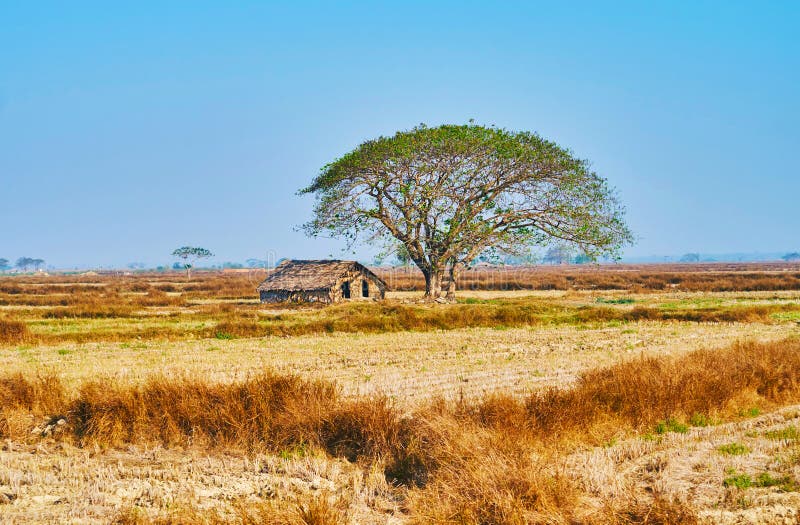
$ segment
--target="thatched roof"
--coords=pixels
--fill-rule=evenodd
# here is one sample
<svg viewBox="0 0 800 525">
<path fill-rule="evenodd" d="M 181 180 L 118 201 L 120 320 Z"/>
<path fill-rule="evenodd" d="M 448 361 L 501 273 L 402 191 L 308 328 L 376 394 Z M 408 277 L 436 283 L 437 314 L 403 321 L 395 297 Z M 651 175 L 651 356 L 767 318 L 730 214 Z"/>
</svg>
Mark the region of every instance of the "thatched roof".
<svg viewBox="0 0 800 525">
<path fill-rule="evenodd" d="M 284 290 L 289 291 L 312 290 L 321 290 L 333 288 L 343 275 L 350 271 L 361 271 L 385 286 L 384 282 L 368 269 L 356 261 L 328 260 L 289 260 L 282 263 L 273 271 L 257 289 L 259 291 L 267 291 Z"/>
</svg>

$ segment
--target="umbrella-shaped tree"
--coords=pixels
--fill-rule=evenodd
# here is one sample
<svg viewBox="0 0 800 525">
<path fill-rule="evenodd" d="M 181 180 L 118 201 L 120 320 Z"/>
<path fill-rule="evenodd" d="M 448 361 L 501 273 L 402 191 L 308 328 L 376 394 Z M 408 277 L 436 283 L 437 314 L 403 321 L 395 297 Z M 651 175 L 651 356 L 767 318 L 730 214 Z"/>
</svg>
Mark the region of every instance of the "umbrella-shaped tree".
<svg viewBox="0 0 800 525">
<path fill-rule="evenodd" d="M 181 259 L 187 272 L 187 280 L 191 279 L 191 270 L 196 262 L 196 261 L 200 259 L 212 257 L 213 253 L 206 249 L 200 247 L 184 246 L 173 251 L 172 255 Z"/>
<path fill-rule="evenodd" d="M 535 134 L 469 124 L 429 127 L 422 125 L 407 131 L 365 142 L 354 150 L 324 167 L 311 184 L 300 192 L 317 196 L 313 219 L 303 226 L 310 235 L 326 234 L 347 239 L 350 245 L 358 241 L 400 243 L 425 277 L 427 298 L 435 300 L 441 293 L 444 274 L 449 273 L 448 297 L 454 297 L 457 273 L 487 250 L 497 250 L 512 254 L 522 253 L 533 245 L 547 245 L 557 241 L 571 244 L 590 257 L 617 254 L 622 246 L 632 241 L 632 235 L 624 221 L 624 210 L 607 181 L 591 170 L 588 162 L 577 158 L 569 151 Z"/>
</svg>

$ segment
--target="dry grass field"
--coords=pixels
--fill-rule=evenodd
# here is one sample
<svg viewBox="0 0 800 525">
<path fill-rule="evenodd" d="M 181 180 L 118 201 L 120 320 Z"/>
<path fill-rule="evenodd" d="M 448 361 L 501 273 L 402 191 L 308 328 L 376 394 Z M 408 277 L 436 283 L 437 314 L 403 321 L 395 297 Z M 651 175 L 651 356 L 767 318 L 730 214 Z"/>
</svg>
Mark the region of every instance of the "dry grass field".
<svg viewBox="0 0 800 525">
<path fill-rule="evenodd" d="M 408 272 L 381 270 L 393 289 L 385 302 L 357 302 L 329 307 L 269 306 L 257 303 L 254 289 L 264 274 L 198 273 L 189 283 L 179 274 L 21 276 L 0 278 L 0 523 L 60 523 L 517 524 L 530 523 L 800 523 L 800 321 L 800 265 L 681 265 L 484 269 L 467 272 L 457 304 L 418 304 L 420 278 Z"/>
</svg>

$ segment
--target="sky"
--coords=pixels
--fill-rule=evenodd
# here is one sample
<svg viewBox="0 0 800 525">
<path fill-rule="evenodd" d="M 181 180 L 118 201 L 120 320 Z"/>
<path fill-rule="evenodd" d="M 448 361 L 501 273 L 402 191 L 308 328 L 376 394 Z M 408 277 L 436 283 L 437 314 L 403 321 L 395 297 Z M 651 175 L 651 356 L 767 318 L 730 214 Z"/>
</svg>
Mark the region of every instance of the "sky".
<svg viewBox="0 0 800 525">
<path fill-rule="evenodd" d="M 344 255 L 341 241 L 308 238 L 295 228 L 310 218 L 314 198 L 296 195 L 328 163 L 371 138 L 416 126 L 469 122 L 537 132 L 584 158 L 617 189 L 638 242 L 624 251 L 629 258 L 660 254 L 800 251 L 800 171 L 795 157 L 800 150 L 800 3 L 792 1 L 546 2 L 247 2 L 243 1 L 29 2 L 0 0 L 0 258 L 40 257 L 55 267 L 111 267 L 138 261 L 153 265 L 173 263 L 172 250 L 183 245 L 199 245 L 214 251 L 216 263 L 257 258 L 371 257 L 369 246 Z"/>
</svg>

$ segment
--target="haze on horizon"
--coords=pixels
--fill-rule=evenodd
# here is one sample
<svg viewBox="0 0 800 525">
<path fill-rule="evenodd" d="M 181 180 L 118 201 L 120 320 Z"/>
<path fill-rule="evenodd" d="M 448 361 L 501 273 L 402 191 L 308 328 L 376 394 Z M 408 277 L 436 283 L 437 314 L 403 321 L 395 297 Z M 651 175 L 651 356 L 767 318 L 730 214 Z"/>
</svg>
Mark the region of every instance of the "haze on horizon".
<svg viewBox="0 0 800 525">
<path fill-rule="evenodd" d="M 796 37 L 800 7 L 795 1 L 752 4 L 728 2 L 644 4 L 632 2 L 466 4 L 445 1 L 392 4 L 193 2 L 117 4 L 40 2 L 0 4 L 0 210 L 0 258 L 40 257 L 56 267 L 123 266 L 134 261 L 165 265 L 176 247 L 190 243 L 212 249 L 218 262 L 275 256 L 301 258 L 344 257 L 339 241 L 309 239 L 293 228 L 310 218 L 313 199 L 295 195 L 326 164 L 367 139 L 424 124 L 475 122 L 537 132 L 584 157 L 617 188 L 639 242 L 624 252 L 628 256 L 800 251 L 800 216 L 797 212 L 800 178 L 794 156 L 800 147 L 800 40 Z M 352 255 L 369 261 L 372 251 L 366 247 Z"/>
</svg>

